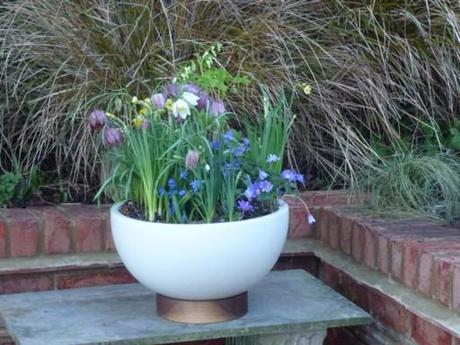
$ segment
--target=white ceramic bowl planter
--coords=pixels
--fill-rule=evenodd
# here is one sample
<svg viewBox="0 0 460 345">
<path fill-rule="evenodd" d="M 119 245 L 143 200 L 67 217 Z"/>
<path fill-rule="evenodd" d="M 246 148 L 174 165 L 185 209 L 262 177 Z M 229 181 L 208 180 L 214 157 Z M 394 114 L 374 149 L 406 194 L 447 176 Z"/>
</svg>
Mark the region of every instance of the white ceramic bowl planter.
<svg viewBox="0 0 460 345">
<path fill-rule="evenodd" d="M 115 204 L 111 209 L 111 224 L 115 246 L 123 262 L 131 274 L 140 282 L 157 293 L 178 300 L 198 301 L 224 299 L 243 293 L 253 286 L 271 270 L 279 257 L 286 239 L 289 220 L 289 209 L 287 203 L 281 202 L 279 209 L 271 214 L 252 219 L 232 222 L 205 224 L 170 224 L 141 221 L 123 215 L 119 212 L 120 204 Z"/>
</svg>

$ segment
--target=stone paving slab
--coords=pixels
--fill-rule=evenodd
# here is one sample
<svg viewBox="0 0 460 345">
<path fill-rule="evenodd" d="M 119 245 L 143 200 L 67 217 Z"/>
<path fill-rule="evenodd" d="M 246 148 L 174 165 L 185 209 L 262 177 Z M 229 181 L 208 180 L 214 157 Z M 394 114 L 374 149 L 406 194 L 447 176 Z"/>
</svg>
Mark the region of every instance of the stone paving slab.
<svg viewBox="0 0 460 345">
<path fill-rule="evenodd" d="M 371 320 L 368 314 L 303 270 L 273 271 L 255 287 L 249 291 L 249 312 L 241 318 L 230 322 L 198 325 L 179 324 L 161 319 L 155 313 L 155 294 L 139 284 L 128 284 L 55 291 L 16 294 L 0 296 L 0 311 L 5 320 L 7 328 L 16 343 L 23 345 L 63 345 L 128 344 L 132 345 L 163 344 L 185 341 L 267 334 L 318 330 L 334 327 L 368 324 Z"/>
</svg>

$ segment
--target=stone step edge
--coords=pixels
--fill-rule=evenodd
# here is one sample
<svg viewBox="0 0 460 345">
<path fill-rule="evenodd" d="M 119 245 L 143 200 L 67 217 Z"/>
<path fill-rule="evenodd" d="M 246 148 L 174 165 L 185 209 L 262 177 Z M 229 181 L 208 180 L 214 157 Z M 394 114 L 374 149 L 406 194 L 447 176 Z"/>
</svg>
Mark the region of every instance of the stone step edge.
<svg viewBox="0 0 460 345">
<path fill-rule="evenodd" d="M 100 268 L 98 267 L 114 268 L 123 267 L 121 260 L 117 253 L 109 252 L 98 252 L 96 253 L 87 253 L 68 255 L 70 254 L 60 255 L 16 258 L 8 258 L 0 260 L 0 275 L 26 274 L 31 273 L 55 271 L 64 271 L 77 268 Z M 307 242 L 307 239 L 288 239 L 285 244 L 281 256 L 308 254 L 305 250 Z"/>
<path fill-rule="evenodd" d="M 424 296 L 381 273 L 371 269 L 361 264 L 356 263 L 350 256 L 343 254 L 337 250 L 331 249 L 323 244 L 318 240 L 312 239 L 308 239 L 304 241 L 305 247 L 305 252 L 313 252 L 315 256 L 324 262 L 349 275 L 359 283 L 383 293 L 403 306 L 412 313 L 426 320 L 457 337 L 460 337 L 460 315 L 437 302 Z"/>
</svg>

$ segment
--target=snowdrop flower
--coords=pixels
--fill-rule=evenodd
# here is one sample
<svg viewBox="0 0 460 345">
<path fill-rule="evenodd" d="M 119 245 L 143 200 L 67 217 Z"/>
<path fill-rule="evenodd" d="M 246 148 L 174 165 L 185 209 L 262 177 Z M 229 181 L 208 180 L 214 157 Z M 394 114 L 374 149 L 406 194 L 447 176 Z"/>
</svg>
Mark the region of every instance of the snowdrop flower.
<svg viewBox="0 0 460 345">
<path fill-rule="evenodd" d="M 190 110 L 189 105 L 186 101 L 182 99 L 179 99 L 173 103 L 172 106 L 172 112 L 175 118 L 179 118 L 183 120 L 185 120 L 187 116 L 191 114 Z"/>
<path fill-rule="evenodd" d="M 181 98 L 191 106 L 195 107 L 198 103 L 198 101 L 200 98 L 200 97 L 190 92 L 183 92 L 182 96 Z"/>
<path fill-rule="evenodd" d="M 308 211 L 307 220 L 308 224 L 310 224 L 310 225 L 316 222 L 316 220 L 313 215 L 309 212 Z"/>
<path fill-rule="evenodd" d="M 212 169 L 210 167 L 209 164 L 206 164 L 205 167 L 205 171 L 208 172 Z"/>
</svg>

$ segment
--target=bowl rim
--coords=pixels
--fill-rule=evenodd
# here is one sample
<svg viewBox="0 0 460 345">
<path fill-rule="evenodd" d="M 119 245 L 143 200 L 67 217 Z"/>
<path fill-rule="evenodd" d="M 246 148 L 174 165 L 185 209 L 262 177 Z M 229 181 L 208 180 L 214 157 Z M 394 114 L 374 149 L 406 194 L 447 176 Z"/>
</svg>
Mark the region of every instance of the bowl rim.
<svg viewBox="0 0 460 345">
<path fill-rule="evenodd" d="M 261 216 L 253 218 L 247 219 L 228 222 L 204 223 L 174 223 L 152 222 L 144 220 L 136 219 L 122 214 L 119 210 L 120 207 L 125 201 L 114 203 L 110 209 L 111 221 L 113 216 L 114 216 L 128 220 L 138 224 L 145 224 L 160 225 L 163 227 L 173 227 L 177 228 L 179 226 L 183 227 L 192 226 L 200 226 L 204 227 L 209 226 L 215 226 L 221 224 L 244 224 L 257 223 L 262 220 L 266 220 L 277 217 L 279 215 L 288 211 L 289 210 L 289 206 L 287 202 L 283 200 L 279 199 L 279 208 L 274 212 Z"/>
</svg>

